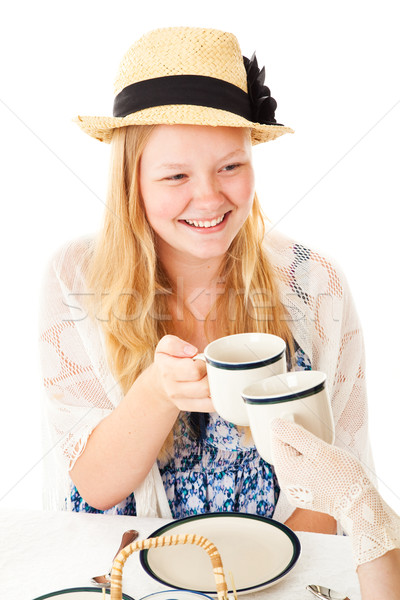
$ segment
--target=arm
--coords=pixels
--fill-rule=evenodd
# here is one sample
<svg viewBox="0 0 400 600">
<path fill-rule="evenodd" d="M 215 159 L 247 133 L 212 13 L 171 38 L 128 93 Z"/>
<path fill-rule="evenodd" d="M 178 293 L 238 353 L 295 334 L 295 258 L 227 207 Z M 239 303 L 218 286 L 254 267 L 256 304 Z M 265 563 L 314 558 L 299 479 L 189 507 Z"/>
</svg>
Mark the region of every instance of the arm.
<svg viewBox="0 0 400 600">
<path fill-rule="evenodd" d="M 150 470 L 181 409 L 204 412 L 213 410 L 209 394 L 205 364 L 201 361 L 194 361 L 183 351 L 187 343 L 174 336 L 164 336 L 157 347 L 154 362 L 140 375 L 116 409 L 98 424 L 88 439 L 84 452 L 80 455 L 70 472 L 71 477 L 82 496 L 91 505 L 102 510 L 110 508 L 126 497 L 140 485 Z M 193 356 L 196 352 L 194 348 L 188 352 Z"/>
<path fill-rule="evenodd" d="M 296 531 L 303 531 L 330 534 L 336 534 L 337 530 L 337 521 L 332 517 L 324 513 L 300 508 L 296 508 L 290 517 L 286 520 L 285 524 L 293 530 Z"/>
<path fill-rule="evenodd" d="M 382 597 L 386 600 L 398 600 L 400 596 L 400 549 L 395 549 L 388 552 L 379 558 L 363 564 L 358 567 L 357 572 L 359 580 L 362 598 L 364 600 L 375 600 Z"/>
<path fill-rule="evenodd" d="M 118 406 L 94 428 L 88 439 L 84 450 L 77 459 L 69 473 L 80 494 L 88 504 L 100 510 L 106 510 L 117 504 L 138 487 L 150 470 L 179 413 L 175 406 L 164 401 L 154 388 L 154 366 L 152 365 L 141 374 Z"/>
<path fill-rule="evenodd" d="M 399 597 L 400 573 L 400 518 L 383 500 L 367 476 L 361 464 L 348 452 L 325 443 L 298 425 L 278 419 L 272 423 L 272 446 L 275 468 L 281 488 L 293 505 L 325 512 L 335 517 L 351 537 L 354 557 L 361 588 L 363 600 L 382 598 L 393 600 Z"/>
<path fill-rule="evenodd" d="M 140 485 L 151 468 L 181 409 L 208 411 L 212 410 L 204 364 L 200 361 L 194 361 L 184 352 L 185 342 L 168 335 L 157 349 L 154 363 L 138 378 L 124 397 L 121 388 L 109 369 L 97 323 L 88 316 L 79 300 L 85 296 L 85 285 L 80 276 L 80 257 L 83 249 L 75 244 L 54 258 L 43 281 L 40 325 L 41 359 L 45 396 L 45 421 L 50 436 L 48 458 L 52 460 L 46 463 L 48 503 L 53 508 L 55 495 L 58 509 L 62 507 L 69 492 L 70 476 L 87 502 L 100 509 L 110 507 L 122 500 Z"/>
</svg>

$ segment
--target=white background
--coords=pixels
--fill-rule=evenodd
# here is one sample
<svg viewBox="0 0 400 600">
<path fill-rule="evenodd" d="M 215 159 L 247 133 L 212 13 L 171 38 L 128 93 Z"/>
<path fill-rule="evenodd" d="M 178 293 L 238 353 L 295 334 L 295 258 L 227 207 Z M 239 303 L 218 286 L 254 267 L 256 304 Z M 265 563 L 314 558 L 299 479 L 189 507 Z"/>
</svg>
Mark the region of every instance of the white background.
<svg viewBox="0 0 400 600">
<path fill-rule="evenodd" d="M 254 149 L 258 193 L 269 218 L 285 233 L 338 260 L 349 281 L 364 330 L 367 358 L 371 438 L 382 495 L 400 512 L 399 427 L 399 368 L 397 360 L 399 339 L 398 278 L 399 131 L 400 119 L 399 46 L 397 1 L 382 0 L 378 2 L 339 0 L 324 3 L 317 0 L 233 2 L 221 1 L 112 2 L 72 0 L 66 3 L 27 0 L 9 5 L 2 16 L 0 98 L 1 140 L 1 320 L 2 326 L 0 448 L 0 506 L 41 508 L 41 459 L 40 406 L 41 386 L 37 345 L 38 294 L 44 266 L 54 250 L 66 240 L 97 230 L 104 209 L 109 147 L 83 134 L 71 120 L 74 115 L 112 115 L 113 81 L 124 52 L 142 34 L 157 27 L 182 25 L 214 27 L 235 33 L 247 57 L 256 49 L 259 65 L 266 65 L 266 83 L 278 102 L 277 119 L 297 132 Z"/>
</svg>

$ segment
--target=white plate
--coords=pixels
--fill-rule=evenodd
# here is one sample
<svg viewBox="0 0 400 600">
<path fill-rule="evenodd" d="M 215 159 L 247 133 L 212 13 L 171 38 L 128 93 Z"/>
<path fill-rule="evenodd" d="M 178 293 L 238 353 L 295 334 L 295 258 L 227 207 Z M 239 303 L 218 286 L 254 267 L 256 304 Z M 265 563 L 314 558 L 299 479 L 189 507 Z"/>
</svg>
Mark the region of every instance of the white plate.
<svg viewBox="0 0 400 600">
<path fill-rule="evenodd" d="M 86 587 L 81 587 L 79 588 L 73 588 L 56 591 L 39 597 L 33 600 L 50 600 L 57 597 L 57 600 L 102 600 L 102 595 L 98 596 L 103 592 L 102 588 Z M 124 593 L 122 594 L 123 600 L 134 600 L 132 597 Z M 110 598 L 110 591 L 108 588 L 106 591 L 106 598 Z"/>
<path fill-rule="evenodd" d="M 229 573 L 233 574 L 235 587 L 238 593 L 247 593 L 273 585 L 286 576 L 296 563 L 300 555 L 300 542 L 292 530 L 280 523 L 268 518 L 241 513 L 211 513 L 177 520 L 153 532 L 150 537 L 165 535 L 188 534 L 194 533 L 206 537 L 215 544 L 221 555 L 228 588 L 232 591 L 232 584 Z M 143 568 L 150 576 L 162 583 L 176 588 L 197 591 L 209 594 L 216 594 L 215 582 L 210 560 L 204 549 L 190 544 L 144 550 L 140 552 L 140 560 Z"/>
</svg>

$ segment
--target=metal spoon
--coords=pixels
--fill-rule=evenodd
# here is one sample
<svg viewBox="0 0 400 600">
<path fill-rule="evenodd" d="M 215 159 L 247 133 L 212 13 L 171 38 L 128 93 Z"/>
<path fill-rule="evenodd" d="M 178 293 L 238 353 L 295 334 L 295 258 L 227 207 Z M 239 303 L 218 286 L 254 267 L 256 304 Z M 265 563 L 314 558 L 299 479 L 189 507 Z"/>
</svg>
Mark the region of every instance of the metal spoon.
<svg viewBox="0 0 400 600">
<path fill-rule="evenodd" d="M 120 546 L 114 557 L 115 558 L 121 550 L 133 542 L 139 535 L 138 531 L 134 530 L 129 530 L 124 532 L 121 542 Z M 109 588 L 111 585 L 111 567 L 110 572 L 104 575 L 94 577 L 91 579 L 91 583 L 96 586 L 105 588 Z"/>
<path fill-rule="evenodd" d="M 322 600 L 351 600 L 347 596 L 343 595 L 343 594 L 329 588 L 323 586 L 313 585 L 309 585 L 305 588 L 318 598 Z"/>
</svg>

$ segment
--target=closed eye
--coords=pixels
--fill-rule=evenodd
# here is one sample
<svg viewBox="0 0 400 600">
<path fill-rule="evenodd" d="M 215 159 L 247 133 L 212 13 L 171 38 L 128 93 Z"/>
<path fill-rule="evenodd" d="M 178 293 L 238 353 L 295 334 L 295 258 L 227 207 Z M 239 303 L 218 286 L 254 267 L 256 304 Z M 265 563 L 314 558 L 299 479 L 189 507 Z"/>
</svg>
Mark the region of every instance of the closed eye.
<svg viewBox="0 0 400 600">
<path fill-rule="evenodd" d="M 174 181 L 178 181 L 182 179 L 187 176 L 184 174 L 178 174 L 176 175 L 171 176 L 164 178 L 167 180 Z"/>
<path fill-rule="evenodd" d="M 236 163 L 228 165 L 225 167 L 221 170 L 232 171 L 236 169 L 242 165 L 239 163 Z"/>
</svg>

